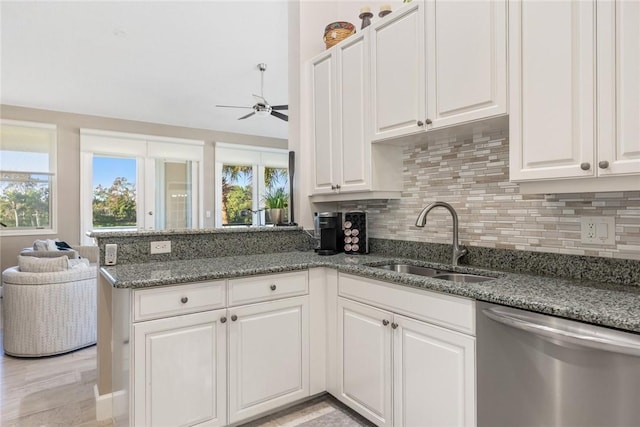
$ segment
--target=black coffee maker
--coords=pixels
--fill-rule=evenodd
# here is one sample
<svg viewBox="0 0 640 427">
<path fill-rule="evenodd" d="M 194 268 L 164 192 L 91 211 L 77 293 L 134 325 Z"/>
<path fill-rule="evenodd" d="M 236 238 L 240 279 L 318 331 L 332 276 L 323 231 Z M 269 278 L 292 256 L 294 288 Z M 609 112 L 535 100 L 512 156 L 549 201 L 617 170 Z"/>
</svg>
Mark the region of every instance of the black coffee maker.
<svg viewBox="0 0 640 427">
<path fill-rule="evenodd" d="M 320 244 L 316 250 L 319 255 L 331 255 L 342 252 L 343 246 L 342 213 L 338 212 L 315 212 L 315 230 L 317 237 L 319 234 Z"/>
</svg>

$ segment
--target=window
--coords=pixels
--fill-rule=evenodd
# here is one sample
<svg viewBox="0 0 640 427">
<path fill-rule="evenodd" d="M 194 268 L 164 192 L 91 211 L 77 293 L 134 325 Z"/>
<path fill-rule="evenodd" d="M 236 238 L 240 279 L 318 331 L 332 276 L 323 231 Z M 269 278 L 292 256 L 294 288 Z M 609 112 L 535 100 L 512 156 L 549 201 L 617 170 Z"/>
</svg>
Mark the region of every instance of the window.
<svg viewBox="0 0 640 427">
<path fill-rule="evenodd" d="M 216 168 L 216 226 L 241 226 L 262 225 L 288 222 L 288 205 L 289 195 L 288 172 L 288 150 L 218 143 L 215 150 Z M 283 201 L 284 215 L 274 222 L 275 215 L 267 209 L 268 201 L 275 196 Z"/>
<path fill-rule="evenodd" d="M 201 168 L 204 142 L 200 141 L 81 129 L 81 209 L 82 235 L 91 230 L 120 230 L 137 229 L 158 230 L 196 228 L 202 223 L 201 187 L 202 173 Z"/>
<path fill-rule="evenodd" d="M 56 126 L 47 124 L 1 120 L 0 149 L 0 230 L 3 235 L 19 235 L 52 233 L 56 232 L 55 213 Z"/>
</svg>

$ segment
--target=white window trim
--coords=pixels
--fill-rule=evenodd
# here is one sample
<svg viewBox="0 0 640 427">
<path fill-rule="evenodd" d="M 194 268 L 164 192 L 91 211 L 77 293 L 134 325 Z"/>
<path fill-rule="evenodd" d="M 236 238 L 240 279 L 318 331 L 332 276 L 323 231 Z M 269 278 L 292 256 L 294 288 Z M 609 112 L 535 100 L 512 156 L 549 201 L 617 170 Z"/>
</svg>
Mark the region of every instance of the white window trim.
<svg viewBox="0 0 640 427">
<path fill-rule="evenodd" d="M 136 158 L 138 166 L 136 175 L 138 191 L 136 203 L 142 209 L 147 210 L 154 195 L 149 194 L 143 190 L 148 187 L 147 183 L 153 180 L 156 160 L 161 159 L 169 161 L 192 161 L 197 163 L 195 176 L 198 180 L 197 203 L 193 206 L 195 213 L 193 228 L 199 228 L 203 224 L 204 218 L 204 173 L 203 169 L 204 151 L 205 141 L 187 139 L 89 129 L 80 129 L 81 167 L 81 198 L 80 215 L 83 234 L 92 228 L 93 224 L 92 205 L 85 200 L 92 200 L 92 179 L 85 179 L 92 176 L 93 155 Z M 137 229 L 155 229 L 155 217 L 150 218 L 145 211 L 138 215 Z M 93 240 L 84 234 L 80 239 L 87 244 Z M 108 231 L 117 231 L 114 227 Z"/>
<path fill-rule="evenodd" d="M 228 226 L 222 226 L 222 170 L 223 164 L 244 165 L 253 167 L 252 182 L 252 188 L 259 191 L 252 191 L 252 210 L 261 209 L 258 213 L 252 213 L 252 226 L 265 226 L 266 219 L 262 201 L 264 194 L 264 186 L 259 183 L 259 177 L 264 175 L 265 167 L 288 168 L 288 150 L 284 149 L 217 142 L 215 146 L 215 174 L 214 178 L 215 184 L 215 221 L 214 226 L 228 228 L 233 227 L 246 228 L 246 225 Z"/>
<path fill-rule="evenodd" d="M 50 208 L 49 219 L 50 227 L 46 228 L 31 228 L 9 229 L 4 227 L 0 227 L 0 236 L 4 237 L 17 236 L 54 235 L 58 233 L 58 218 L 57 165 L 57 146 L 58 142 L 57 133 L 57 127 L 55 124 L 36 122 L 5 119 L 1 119 L 0 122 L 4 125 L 27 127 L 52 130 L 54 140 L 49 155 L 49 175 L 51 176 L 49 202 L 49 210 Z"/>
</svg>

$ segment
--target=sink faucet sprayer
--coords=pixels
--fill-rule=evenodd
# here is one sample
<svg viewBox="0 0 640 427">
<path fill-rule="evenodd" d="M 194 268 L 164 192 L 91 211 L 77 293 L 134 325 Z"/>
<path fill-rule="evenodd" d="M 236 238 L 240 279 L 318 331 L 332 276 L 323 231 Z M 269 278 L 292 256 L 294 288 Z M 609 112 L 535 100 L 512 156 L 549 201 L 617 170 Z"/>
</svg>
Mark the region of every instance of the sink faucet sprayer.
<svg viewBox="0 0 640 427">
<path fill-rule="evenodd" d="M 426 223 L 426 219 L 427 215 L 433 208 L 440 207 L 446 208 L 451 213 L 453 220 L 453 242 L 452 265 L 456 266 L 458 263 L 458 259 L 465 255 L 469 251 L 463 246 L 458 243 L 458 218 L 455 209 L 449 204 L 445 202 L 437 201 L 426 206 L 420 213 L 416 221 L 416 227 L 424 227 Z"/>
</svg>

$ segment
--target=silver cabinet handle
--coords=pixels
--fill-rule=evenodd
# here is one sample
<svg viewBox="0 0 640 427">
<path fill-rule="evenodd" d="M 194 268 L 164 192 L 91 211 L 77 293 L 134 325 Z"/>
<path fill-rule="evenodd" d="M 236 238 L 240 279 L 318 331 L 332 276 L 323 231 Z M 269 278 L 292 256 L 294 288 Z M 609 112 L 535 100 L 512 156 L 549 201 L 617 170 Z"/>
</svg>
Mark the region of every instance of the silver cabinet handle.
<svg viewBox="0 0 640 427">
<path fill-rule="evenodd" d="M 559 343 L 631 355 L 640 356 L 640 338 L 628 333 L 621 332 L 556 317 L 503 307 L 494 307 L 482 310 L 485 315 L 496 322 L 537 335 L 541 338 L 553 343 Z"/>
<path fill-rule="evenodd" d="M 149 211 L 148 214 L 149 215 L 153 215 L 153 211 Z"/>
<path fill-rule="evenodd" d="M 584 163 L 581 163 L 580 168 L 585 171 L 589 170 L 591 167 L 590 163 L 586 162 L 582 162 Z"/>
<path fill-rule="evenodd" d="M 598 164 L 599 168 L 603 169 L 607 169 L 609 166 L 609 162 L 605 160 L 598 162 Z"/>
<path fill-rule="evenodd" d="M 432 123 L 432 120 L 427 118 L 426 120 L 426 124 L 429 125 L 433 124 Z"/>
<path fill-rule="evenodd" d="M 235 314 L 231 316 L 231 320 L 235 322 L 237 319 L 238 318 L 237 315 L 236 316 Z"/>
<path fill-rule="evenodd" d="M 389 321 L 385 319 L 383 321 L 382 319 L 382 323 L 385 327 L 386 326 L 389 324 Z"/>
<path fill-rule="evenodd" d="M 273 291 L 277 290 L 276 289 L 276 285 L 275 284 L 271 284 L 273 285 L 270 285 L 270 289 Z"/>
<path fill-rule="evenodd" d="M 222 317 L 221 319 L 220 317 L 220 322 L 222 323 L 226 323 L 227 319 L 226 317 Z"/>
<path fill-rule="evenodd" d="M 424 124 L 422 121 L 418 120 L 417 122 L 417 126 L 421 127 L 425 125 Z"/>
<path fill-rule="evenodd" d="M 182 297 L 181 299 L 181 303 L 186 304 L 188 301 L 188 297 Z"/>
<path fill-rule="evenodd" d="M 391 326 L 393 329 L 397 329 L 398 325 L 399 326 L 398 324 L 394 322 L 394 323 L 391 324 Z"/>
<path fill-rule="evenodd" d="M 337 189 L 335 185 L 331 185 L 331 189 L 333 190 Z"/>
</svg>

